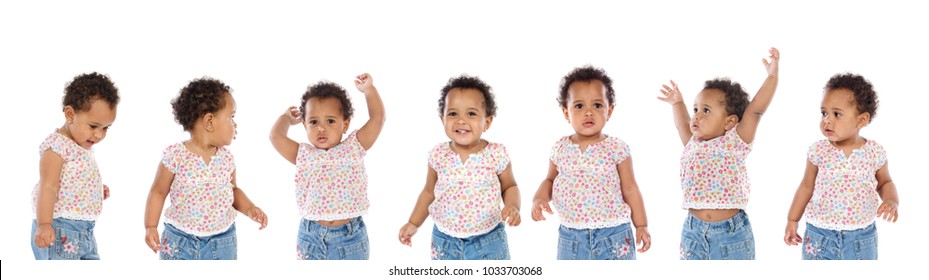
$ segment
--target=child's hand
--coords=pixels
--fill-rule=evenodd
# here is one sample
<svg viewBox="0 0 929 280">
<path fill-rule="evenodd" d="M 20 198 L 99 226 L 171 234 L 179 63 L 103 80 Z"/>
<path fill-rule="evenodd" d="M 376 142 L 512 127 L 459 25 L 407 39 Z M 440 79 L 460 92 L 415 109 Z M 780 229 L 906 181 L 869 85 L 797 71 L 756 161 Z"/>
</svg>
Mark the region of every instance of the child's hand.
<svg viewBox="0 0 929 280">
<path fill-rule="evenodd" d="M 302 117 L 299 108 L 295 106 L 290 106 L 282 115 L 282 117 L 287 118 L 288 122 L 290 125 L 294 125 L 298 124 L 302 122 Z"/>
<path fill-rule="evenodd" d="M 651 242 L 650 235 L 647 229 L 647 226 L 643 226 L 641 227 L 636 227 L 636 236 L 635 240 L 638 248 L 637 252 L 642 253 L 646 252 L 650 247 Z"/>
<path fill-rule="evenodd" d="M 266 227 L 268 222 L 268 219 L 266 215 L 259 207 L 255 206 L 244 212 L 249 218 L 250 218 L 254 221 L 260 224 L 259 230 L 260 230 Z"/>
<path fill-rule="evenodd" d="M 373 88 L 373 79 L 370 74 L 366 73 L 356 76 L 356 80 L 354 82 L 357 89 L 362 92 L 366 92 L 367 89 L 372 88 Z"/>
<path fill-rule="evenodd" d="M 103 197 L 105 201 L 110 195 L 110 191 L 107 185 L 103 185 Z"/>
<path fill-rule="evenodd" d="M 510 205 L 511 206 L 504 206 L 501 212 L 502 217 L 504 222 L 506 222 L 510 226 L 518 226 L 521 221 L 519 213 L 519 209 L 514 206 Z"/>
<path fill-rule="evenodd" d="M 882 218 L 886 221 L 891 222 L 896 222 L 898 215 L 897 208 L 898 204 L 894 201 L 885 200 L 879 207 L 877 212 L 877 216 Z"/>
<path fill-rule="evenodd" d="M 42 225 L 38 225 L 37 230 L 34 236 L 34 241 L 38 248 L 45 248 L 51 246 L 56 240 L 54 231 L 51 224 L 44 224 Z"/>
<path fill-rule="evenodd" d="M 543 210 L 552 216 L 554 214 L 548 202 L 546 201 L 538 200 L 534 201 L 531 213 L 531 216 L 534 221 L 539 221 L 546 220 L 543 214 Z"/>
<path fill-rule="evenodd" d="M 770 62 L 763 58 L 762 60 L 765 67 L 769 76 L 776 77 L 778 74 L 779 51 L 775 48 L 772 47 L 769 51 L 770 55 Z"/>
<path fill-rule="evenodd" d="M 794 221 L 788 221 L 785 232 L 784 240 L 786 244 L 791 246 L 800 244 L 802 241 L 802 239 L 797 232 L 798 228 L 798 222 Z"/>
<path fill-rule="evenodd" d="M 157 227 L 147 227 L 146 230 L 145 242 L 153 251 L 154 253 L 158 253 L 161 249 L 161 245 L 159 235 L 157 231 Z"/>
<path fill-rule="evenodd" d="M 683 103 L 682 95 L 678 88 L 678 86 L 672 79 L 670 82 L 671 86 L 666 85 L 662 85 L 663 89 L 660 89 L 660 92 L 665 96 L 658 96 L 657 98 L 662 101 L 669 103 L 670 105 L 674 105 L 678 103 Z"/>
<path fill-rule="evenodd" d="M 409 246 L 411 246 L 411 239 L 413 235 L 417 232 L 418 228 L 417 226 L 409 222 L 402 226 L 399 233 L 399 241 L 403 244 Z"/>
</svg>

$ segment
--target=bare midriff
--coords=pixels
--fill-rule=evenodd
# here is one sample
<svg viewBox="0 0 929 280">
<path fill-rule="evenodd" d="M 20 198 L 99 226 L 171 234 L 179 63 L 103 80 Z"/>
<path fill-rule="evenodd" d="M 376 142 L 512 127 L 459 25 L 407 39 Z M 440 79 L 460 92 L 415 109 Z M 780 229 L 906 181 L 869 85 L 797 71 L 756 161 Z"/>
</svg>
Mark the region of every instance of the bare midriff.
<svg viewBox="0 0 929 280">
<path fill-rule="evenodd" d="M 693 216 L 703 221 L 708 222 L 719 222 L 727 220 L 731 218 L 737 214 L 741 209 L 694 209 L 692 208 L 688 210 Z"/>
<path fill-rule="evenodd" d="M 353 219 L 350 218 L 348 219 L 334 220 L 330 221 L 322 220 L 313 221 L 323 226 L 331 227 L 335 227 L 347 224 L 349 222 Z"/>
</svg>

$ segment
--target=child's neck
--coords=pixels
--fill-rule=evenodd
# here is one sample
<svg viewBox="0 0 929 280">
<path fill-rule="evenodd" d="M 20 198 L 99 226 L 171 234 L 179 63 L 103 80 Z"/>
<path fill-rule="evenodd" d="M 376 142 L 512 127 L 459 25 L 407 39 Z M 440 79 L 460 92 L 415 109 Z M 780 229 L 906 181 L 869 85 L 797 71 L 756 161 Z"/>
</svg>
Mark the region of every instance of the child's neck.
<svg viewBox="0 0 929 280">
<path fill-rule="evenodd" d="M 202 157 L 205 161 L 205 162 L 209 163 L 211 157 L 216 154 L 218 147 L 210 143 L 209 139 L 198 133 L 191 132 L 191 138 L 184 145 L 192 152 Z"/>
<path fill-rule="evenodd" d="M 577 133 L 569 137 L 572 142 L 578 145 L 581 151 L 586 151 L 587 147 L 600 141 L 604 139 L 605 135 L 601 132 L 598 132 L 597 134 L 584 136 Z"/>
<path fill-rule="evenodd" d="M 489 144 L 486 140 L 480 139 L 480 140 L 471 145 L 464 146 L 456 143 L 453 140 L 450 145 L 450 149 L 454 152 L 458 153 L 463 162 L 467 160 L 471 154 L 474 154 L 480 151 L 484 148 Z"/>
<path fill-rule="evenodd" d="M 833 145 L 843 151 L 846 156 L 850 155 L 852 151 L 861 147 L 866 143 L 866 140 L 857 133 L 852 136 L 842 140 L 838 141 L 830 141 Z"/>
</svg>

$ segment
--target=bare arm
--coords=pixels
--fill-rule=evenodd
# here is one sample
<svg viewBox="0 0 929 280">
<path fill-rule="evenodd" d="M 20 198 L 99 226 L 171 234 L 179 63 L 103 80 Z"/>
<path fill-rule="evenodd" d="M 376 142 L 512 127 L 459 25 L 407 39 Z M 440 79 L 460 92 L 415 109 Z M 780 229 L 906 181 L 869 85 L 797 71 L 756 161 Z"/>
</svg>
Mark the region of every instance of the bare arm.
<svg viewBox="0 0 929 280">
<path fill-rule="evenodd" d="M 520 193 L 513 175 L 511 164 L 509 164 L 499 176 L 499 179 L 501 183 L 501 191 L 504 204 L 504 207 L 501 214 L 505 222 L 511 226 L 516 226 L 520 224 L 521 220 L 519 215 L 520 203 Z"/>
<path fill-rule="evenodd" d="M 896 222 L 898 214 L 897 206 L 898 207 L 899 200 L 896 187 L 890 176 L 887 161 L 876 173 L 876 176 L 878 183 L 877 191 L 883 202 L 879 207 L 877 215 L 888 221 Z"/>
<path fill-rule="evenodd" d="M 644 205 L 644 201 L 634 176 L 632 157 L 630 155 L 617 166 L 620 179 L 623 200 L 630 206 L 632 222 L 636 230 L 636 236 L 635 240 L 639 247 L 638 252 L 645 252 L 649 249 L 651 244 L 650 235 L 648 232 L 648 223 Z"/>
<path fill-rule="evenodd" d="M 814 185 L 818 171 L 818 167 L 808 160 L 807 160 L 805 172 L 801 182 L 796 191 L 788 213 L 787 223 L 784 240 L 788 245 L 796 245 L 801 241 L 799 235 L 797 234 L 798 224 L 814 192 Z"/>
<path fill-rule="evenodd" d="M 686 145 L 693 135 L 692 131 L 690 129 L 690 123 L 691 119 L 687 109 L 683 102 L 682 95 L 676 83 L 672 80 L 670 80 L 671 86 L 663 85 L 663 89 L 659 91 L 664 95 L 663 97 L 659 96 L 658 99 L 669 103 L 672 107 L 672 111 L 674 120 L 674 124 L 679 134 L 682 145 Z"/>
<path fill-rule="evenodd" d="M 775 48 L 770 48 L 770 63 L 766 60 L 762 60 L 768 73 L 768 75 L 763 84 L 745 110 L 738 127 L 737 131 L 741 139 L 747 143 L 752 143 L 759 123 L 762 116 L 771 102 L 775 93 L 778 82 L 778 77 L 779 51 Z"/>
<path fill-rule="evenodd" d="M 357 135 L 359 142 L 366 151 L 372 146 L 378 137 L 383 127 L 385 120 L 385 108 L 377 90 L 374 86 L 372 77 L 366 73 L 356 77 L 355 84 L 357 88 L 365 94 L 369 117 L 369 120 L 362 126 Z"/>
<path fill-rule="evenodd" d="M 549 204 L 552 198 L 553 181 L 557 177 L 558 173 L 557 168 L 553 162 L 549 161 L 549 169 L 545 179 L 543 180 L 533 198 L 533 206 L 531 214 L 533 220 L 537 221 L 544 220 L 543 210 L 549 214 L 553 214 Z"/>
<path fill-rule="evenodd" d="M 259 230 L 267 227 L 267 215 L 249 199 L 242 189 L 238 187 L 236 176 L 236 171 L 233 170 L 231 182 L 233 186 L 233 208 L 247 216 L 254 221 L 260 224 Z"/>
<path fill-rule="evenodd" d="M 411 239 L 418 229 L 424 222 L 428 215 L 428 208 L 435 199 L 434 192 L 435 185 L 437 181 L 437 172 L 430 167 L 427 167 L 427 179 L 424 187 L 419 196 L 407 223 L 402 226 L 399 233 L 399 239 L 402 244 L 409 246 L 411 246 Z"/>
<path fill-rule="evenodd" d="M 57 201 L 57 197 L 60 185 L 61 170 L 64 164 L 64 160 L 60 156 L 50 149 L 46 149 L 42 154 L 40 161 L 40 176 L 38 194 L 36 208 L 36 216 L 37 230 L 34 237 L 34 241 L 39 248 L 44 248 L 50 246 L 55 240 L 54 230 L 52 228 L 54 206 Z"/>
<path fill-rule="evenodd" d="M 156 253 L 160 249 L 160 240 L 157 232 L 157 228 L 164 205 L 164 201 L 168 194 L 172 183 L 174 179 L 174 175 L 161 163 L 159 163 L 155 178 L 150 190 L 147 201 L 145 211 L 144 224 L 146 231 L 146 236 L 145 240 L 147 245 Z"/>
<path fill-rule="evenodd" d="M 292 106 L 277 119 L 272 128 L 269 136 L 272 144 L 278 153 L 292 164 L 296 164 L 296 159 L 298 152 L 299 144 L 288 137 L 289 127 L 302 122 L 298 107 Z"/>
</svg>

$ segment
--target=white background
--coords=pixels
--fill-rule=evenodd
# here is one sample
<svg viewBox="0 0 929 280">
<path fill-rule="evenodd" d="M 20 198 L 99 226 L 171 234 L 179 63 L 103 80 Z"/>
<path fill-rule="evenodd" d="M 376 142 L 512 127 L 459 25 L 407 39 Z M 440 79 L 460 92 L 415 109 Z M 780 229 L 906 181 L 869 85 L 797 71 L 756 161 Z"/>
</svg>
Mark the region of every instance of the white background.
<svg viewBox="0 0 929 280">
<path fill-rule="evenodd" d="M 922 256 L 922 216 L 926 214 L 924 181 L 917 179 L 924 169 L 920 113 L 927 100 L 925 89 L 925 14 L 911 4 L 834 1 L 784 5 L 774 2 L 657 2 L 628 4 L 570 1 L 537 3 L 533 1 L 440 3 L 403 1 L 388 3 L 360 1 L 326 4 L 204 2 L 200 3 L 44 2 L 0 3 L 0 87 L 7 98 L 0 113 L 3 121 L 3 228 L 0 239 L 3 279 L 33 272 L 41 279 L 62 273 L 89 278 L 127 274 L 152 278 L 187 273 L 242 278 L 260 277 L 273 270 L 307 277 L 349 275 L 384 278 L 392 266 L 442 266 L 477 268 L 487 265 L 543 266 L 546 278 L 564 278 L 573 275 L 666 275 L 705 278 L 719 270 L 731 275 L 816 275 L 898 273 Z M 550 146 L 561 136 L 573 133 L 556 102 L 561 77 L 585 63 L 604 68 L 614 80 L 617 106 L 604 131 L 625 140 L 631 146 L 636 178 L 645 200 L 653 246 L 633 263 L 555 263 L 558 217 L 532 223 L 529 212 L 532 196 L 546 173 Z M 891 173 L 901 196 L 900 220 L 895 224 L 879 221 L 880 262 L 813 264 L 799 262 L 801 248 L 785 246 L 782 240 L 786 213 L 803 172 L 806 149 L 822 136 L 817 128 L 822 87 L 833 73 L 858 72 L 874 83 L 881 103 L 875 119 L 861 134 L 882 144 L 888 152 Z M 681 149 L 668 105 L 655 99 L 661 85 L 674 78 L 689 105 L 706 79 L 728 75 L 753 95 L 766 75 L 761 60 L 772 45 L 782 51 L 780 82 L 775 98 L 760 126 L 748 166 L 753 187 L 748 211 L 754 225 L 757 262 L 683 263 L 676 261 L 683 217 L 678 171 Z M 240 187 L 270 216 L 269 227 L 261 231 L 243 214 L 238 219 L 239 262 L 230 263 L 163 264 L 144 242 L 143 215 L 146 198 L 164 147 L 189 137 L 174 121 L 169 102 L 189 80 L 207 75 L 228 83 L 238 104 L 238 137 L 230 147 L 236 157 Z M 445 140 L 435 104 L 448 78 L 464 73 L 478 76 L 494 87 L 499 111 L 485 138 L 507 145 L 522 195 L 522 226 L 507 228 L 513 262 L 428 262 L 432 220 L 421 226 L 411 249 L 397 242 L 397 230 L 405 223 L 425 180 L 427 150 Z M 369 71 L 386 105 L 387 121 L 380 138 L 366 156 L 371 207 L 365 218 L 371 243 L 370 262 L 294 262 L 298 216 L 294 199 L 293 166 L 276 154 L 267 137 L 272 123 L 289 106 L 296 105 L 306 86 L 324 79 L 346 86 L 355 105 L 354 130 L 368 120 L 363 95 L 351 85 L 354 76 Z M 103 261 L 95 264 L 47 264 L 30 260 L 31 191 L 38 179 L 38 144 L 64 121 L 60 106 L 64 85 L 77 74 L 93 71 L 107 73 L 119 89 L 122 98 L 114 126 L 95 152 L 105 182 L 112 189 L 95 231 Z M 294 125 L 291 138 L 306 142 L 303 129 Z"/>
</svg>

